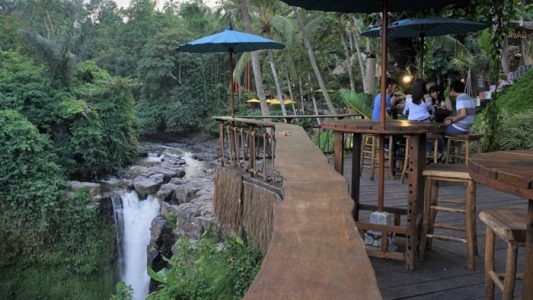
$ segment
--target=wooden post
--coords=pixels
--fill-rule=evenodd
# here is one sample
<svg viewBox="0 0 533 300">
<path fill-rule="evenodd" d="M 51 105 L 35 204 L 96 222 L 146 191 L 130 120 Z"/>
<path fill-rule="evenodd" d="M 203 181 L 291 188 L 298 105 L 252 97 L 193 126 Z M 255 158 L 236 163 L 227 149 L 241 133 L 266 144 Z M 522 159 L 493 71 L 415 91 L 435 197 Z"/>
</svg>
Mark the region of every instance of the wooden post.
<svg viewBox="0 0 533 300">
<path fill-rule="evenodd" d="M 334 166 L 336 171 L 342 175 L 343 175 L 343 145 L 344 133 L 335 131 L 334 134 Z"/>
<path fill-rule="evenodd" d="M 414 134 L 409 136 L 409 146 L 408 187 L 407 227 L 408 226 L 406 251 L 405 255 L 406 259 L 406 268 L 409 270 L 413 270 L 415 266 L 415 261 L 418 256 L 418 244 L 422 229 L 422 218 L 424 187 L 424 182 L 422 172 L 425 164 L 426 140 L 426 134 Z"/>
<path fill-rule="evenodd" d="M 248 129 L 248 171 L 252 174 L 254 173 L 255 165 L 255 129 L 253 126 L 249 126 Z"/>
<path fill-rule="evenodd" d="M 352 163 L 351 186 L 351 197 L 355 203 L 354 211 L 353 212 L 354 220 L 358 221 L 358 206 L 360 183 L 361 156 L 362 142 L 362 134 L 353 133 L 353 142 Z"/>
<path fill-rule="evenodd" d="M 524 269 L 524 275 L 522 295 L 523 300 L 533 300 L 533 199 L 528 199 L 528 218 L 527 223 L 526 246 L 525 244 L 526 251 L 526 255 Z"/>
<path fill-rule="evenodd" d="M 224 158 L 224 153 L 225 149 L 224 148 L 224 123 L 222 120 L 219 125 L 219 142 L 220 152 L 221 166 L 224 166 L 225 156 Z"/>
</svg>

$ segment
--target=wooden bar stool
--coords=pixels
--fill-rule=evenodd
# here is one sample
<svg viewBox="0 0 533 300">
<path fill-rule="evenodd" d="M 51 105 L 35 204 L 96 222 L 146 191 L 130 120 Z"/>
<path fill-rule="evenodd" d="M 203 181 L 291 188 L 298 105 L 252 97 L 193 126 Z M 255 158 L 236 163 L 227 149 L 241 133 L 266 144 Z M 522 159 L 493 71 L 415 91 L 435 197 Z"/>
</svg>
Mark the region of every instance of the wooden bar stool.
<svg viewBox="0 0 533 300">
<path fill-rule="evenodd" d="M 424 210 L 423 219 L 423 232 L 421 236 L 420 249 L 420 253 L 422 258 L 426 247 L 430 248 L 432 239 L 438 239 L 446 241 L 459 242 L 466 244 L 467 260 L 467 265 L 470 270 L 474 270 L 475 262 L 474 256 L 478 254 L 477 238 L 476 231 L 476 190 L 477 184 L 470 176 L 466 165 L 456 164 L 429 164 L 423 172 L 425 179 Z M 466 194 L 465 199 L 448 199 L 438 198 L 438 188 L 440 182 L 450 182 L 461 183 L 466 186 Z M 436 217 L 438 212 L 445 213 L 455 213 L 464 214 L 464 227 L 446 223 L 436 223 Z M 465 232 L 465 237 L 462 238 L 446 235 L 433 234 L 436 228 L 445 230 Z"/>
<path fill-rule="evenodd" d="M 455 163 L 457 158 L 458 159 L 464 160 L 464 164 L 467 165 L 470 154 L 471 142 L 477 142 L 477 154 L 481 153 L 481 143 L 480 143 L 482 136 L 481 134 L 477 134 L 469 133 L 471 134 L 451 135 L 446 135 L 445 138 L 447 143 L 446 154 L 446 163 L 449 163 L 453 157 Z M 464 148 L 465 154 L 460 153 L 460 150 L 457 143 L 464 143 Z"/>
<path fill-rule="evenodd" d="M 360 175 L 361 175 L 365 167 L 370 169 L 370 180 L 374 181 L 375 170 L 378 164 L 378 152 L 380 148 L 378 136 L 374 135 L 364 135 L 364 141 L 361 152 Z M 389 150 L 385 154 L 385 168 L 389 169 L 388 173 L 391 179 L 393 178 L 392 158 L 393 144 L 393 140 L 392 135 L 384 139 L 388 144 Z"/>
<path fill-rule="evenodd" d="M 527 218 L 527 210 L 512 208 L 497 208 L 495 209 L 488 209 L 480 212 L 479 217 L 487 226 L 486 231 L 485 266 L 485 275 L 487 299 L 494 299 L 494 290 L 496 285 L 502 292 L 504 300 L 513 299 L 515 283 L 516 279 L 522 279 L 523 274 L 516 274 L 517 262 L 517 253 L 518 247 L 524 247 L 526 236 L 526 232 L 527 226 L 526 222 Z M 495 242 L 495 234 L 502 239 L 508 244 L 507 250 L 505 270 L 505 274 L 499 274 L 495 272 L 494 246 Z"/>
</svg>

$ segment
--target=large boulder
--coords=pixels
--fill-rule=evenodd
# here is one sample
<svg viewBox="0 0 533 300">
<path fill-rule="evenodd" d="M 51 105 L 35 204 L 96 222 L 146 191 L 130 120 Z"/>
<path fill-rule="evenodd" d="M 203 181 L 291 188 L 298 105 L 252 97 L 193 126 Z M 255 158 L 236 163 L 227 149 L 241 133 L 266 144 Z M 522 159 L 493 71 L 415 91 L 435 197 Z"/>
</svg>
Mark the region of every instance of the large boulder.
<svg viewBox="0 0 533 300">
<path fill-rule="evenodd" d="M 134 187 L 138 194 L 140 198 L 143 198 L 151 194 L 152 194 L 156 193 L 163 182 L 163 176 L 161 175 L 160 181 L 159 178 L 139 176 L 134 179 L 133 182 Z"/>
</svg>

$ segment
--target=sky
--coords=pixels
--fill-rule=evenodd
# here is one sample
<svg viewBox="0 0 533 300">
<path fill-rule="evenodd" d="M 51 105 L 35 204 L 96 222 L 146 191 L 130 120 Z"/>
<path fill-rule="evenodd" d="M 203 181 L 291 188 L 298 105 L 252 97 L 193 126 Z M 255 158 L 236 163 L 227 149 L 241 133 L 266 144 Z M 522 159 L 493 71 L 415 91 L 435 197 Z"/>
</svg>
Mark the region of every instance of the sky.
<svg viewBox="0 0 533 300">
<path fill-rule="evenodd" d="M 127 7 L 129 4 L 130 0 L 113 0 L 117 3 L 118 7 Z M 216 0 L 204 0 L 204 2 L 206 5 L 211 7 L 215 5 L 216 4 Z M 163 5 L 165 0 L 156 0 L 158 7 L 162 7 Z M 187 0 L 177 0 L 177 2 L 184 2 Z"/>
</svg>

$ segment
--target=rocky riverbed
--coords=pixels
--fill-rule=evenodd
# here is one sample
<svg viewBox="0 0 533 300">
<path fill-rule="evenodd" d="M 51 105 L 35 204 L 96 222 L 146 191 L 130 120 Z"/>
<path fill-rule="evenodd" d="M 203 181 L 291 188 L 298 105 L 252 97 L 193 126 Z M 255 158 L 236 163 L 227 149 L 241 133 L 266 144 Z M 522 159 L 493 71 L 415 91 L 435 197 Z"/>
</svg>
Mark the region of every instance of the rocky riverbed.
<svg viewBox="0 0 533 300">
<path fill-rule="evenodd" d="M 213 177 L 216 169 L 218 144 L 216 140 L 204 138 L 195 138 L 178 142 L 142 142 L 139 149 L 139 158 L 137 162 L 119 172 L 117 176 L 111 177 L 95 182 L 70 182 L 73 190 L 88 186 L 95 201 L 93 206 L 98 207 L 108 215 L 113 216 L 112 198 L 122 195 L 127 191 L 135 190 L 141 199 L 145 198 L 150 195 L 155 196 L 159 203 L 160 209 L 159 215 L 153 219 L 151 226 L 151 241 L 147 248 L 147 264 L 157 271 L 166 265 L 162 258 L 172 256 L 172 250 L 177 239 L 183 236 L 196 239 L 212 224 L 216 227 L 213 211 Z"/>
</svg>

